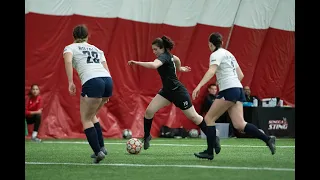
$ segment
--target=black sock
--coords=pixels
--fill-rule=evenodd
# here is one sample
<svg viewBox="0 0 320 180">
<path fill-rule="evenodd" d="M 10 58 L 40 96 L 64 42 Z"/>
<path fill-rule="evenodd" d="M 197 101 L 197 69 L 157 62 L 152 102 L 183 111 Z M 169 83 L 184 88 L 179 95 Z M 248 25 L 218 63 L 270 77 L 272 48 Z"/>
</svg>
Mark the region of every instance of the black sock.
<svg viewBox="0 0 320 180">
<path fill-rule="evenodd" d="M 207 135 L 207 131 L 206 133 L 207 129 L 207 126 L 205 120 L 203 119 L 201 123 L 198 125 L 197 126 L 202 130 L 205 135 Z"/>
<path fill-rule="evenodd" d="M 91 127 L 84 130 L 84 131 L 86 135 L 88 141 L 91 147 L 95 154 L 96 156 L 100 152 L 100 148 L 98 139 L 96 129 L 93 127 Z"/>
<path fill-rule="evenodd" d="M 152 124 L 152 122 L 153 118 L 149 119 L 146 119 L 144 116 L 144 138 L 148 138 L 146 137 L 150 136 L 150 132 Z"/>
<path fill-rule="evenodd" d="M 252 136 L 261 140 L 265 142 L 266 144 L 269 139 L 269 137 L 265 134 L 260 131 L 256 126 L 250 123 L 247 123 L 244 129 L 244 132 L 249 135 L 253 135 Z"/>
<path fill-rule="evenodd" d="M 215 142 L 216 138 L 216 126 L 207 126 L 207 136 L 206 134 L 207 138 L 208 152 L 209 155 L 213 155 L 213 149 L 215 146 L 216 140 Z"/>
<path fill-rule="evenodd" d="M 99 122 L 95 122 L 97 123 L 94 123 L 94 126 L 96 130 L 97 134 L 100 147 L 100 148 L 104 147 L 104 141 L 101 127 Z"/>
<path fill-rule="evenodd" d="M 34 127 L 34 131 L 37 131 L 38 132 L 40 126 L 41 120 L 41 115 L 34 115 L 34 121 L 35 119 Z"/>
</svg>

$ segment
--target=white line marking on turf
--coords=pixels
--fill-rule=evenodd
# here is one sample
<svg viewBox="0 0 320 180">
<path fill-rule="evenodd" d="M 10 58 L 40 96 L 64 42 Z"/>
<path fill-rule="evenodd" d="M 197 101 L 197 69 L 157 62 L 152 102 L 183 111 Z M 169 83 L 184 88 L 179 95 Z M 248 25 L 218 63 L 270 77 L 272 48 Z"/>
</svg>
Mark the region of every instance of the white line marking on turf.
<svg viewBox="0 0 320 180">
<path fill-rule="evenodd" d="M 221 166 L 215 166 L 195 165 L 171 165 L 165 164 L 157 165 L 137 164 L 102 164 L 104 163 L 98 164 L 78 163 L 65 163 L 45 162 L 25 162 L 25 164 L 32 165 L 65 165 L 84 166 L 118 166 L 137 167 L 170 167 L 189 168 L 196 168 L 215 169 L 221 169 L 244 170 L 261 170 L 280 171 L 295 171 L 295 169 L 289 168 L 280 168 L 260 167 L 241 167 Z"/>
<path fill-rule="evenodd" d="M 88 144 L 88 142 L 82 141 L 44 141 L 42 143 L 62 144 Z M 187 147 L 194 146 L 199 146 L 203 147 L 208 145 L 203 145 L 185 144 L 154 144 L 153 142 L 152 146 L 189 146 Z M 238 147 L 255 148 L 261 148 L 261 147 L 265 148 L 267 146 L 250 145 L 220 145 L 223 147 Z M 125 144 L 125 142 L 121 143 L 120 142 L 108 143 L 105 142 L 104 144 L 109 145 L 121 145 Z M 295 148 L 295 146 L 277 146 L 277 148 Z"/>
</svg>

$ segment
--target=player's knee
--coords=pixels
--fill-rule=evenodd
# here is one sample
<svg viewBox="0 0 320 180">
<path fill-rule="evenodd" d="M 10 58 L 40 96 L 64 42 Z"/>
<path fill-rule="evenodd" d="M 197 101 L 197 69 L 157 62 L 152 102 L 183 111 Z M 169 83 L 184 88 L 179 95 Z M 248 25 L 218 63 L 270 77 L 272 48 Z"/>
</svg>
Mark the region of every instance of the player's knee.
<svg viewBox="0 0 320 180">
<path fill-rule="evenodd" d="M 95 111 L 96 113 L 96 109 L 94 109 L 90 108 L 90 109 L 83 110 L 81 113 L 81 118 L 82 122 L 91 122 L 95 115 L 96 115 Z"/>
<path fill-rule="evenodd" d="M 245 121 L 240 121 L 238 122 L 232 122 L 234 128 L 238 130 L 239 131 L 243 131 L 245 127 L 246 123 Z"/>
<path fill-rule="evenodd" d="M 155 113 L 155 111 L 151 108 L 147 108 L 145 113 L 145 117 L 148 119 L 154 118 L 153 117 Z"/>
<path fill-rule="evenodd" d="M 211 115 L 209 115 L 208 112 L 205 116 L 205 120 L 207 124 L 213 122 L 214 122 L 220 117 Z"/>
</svg>

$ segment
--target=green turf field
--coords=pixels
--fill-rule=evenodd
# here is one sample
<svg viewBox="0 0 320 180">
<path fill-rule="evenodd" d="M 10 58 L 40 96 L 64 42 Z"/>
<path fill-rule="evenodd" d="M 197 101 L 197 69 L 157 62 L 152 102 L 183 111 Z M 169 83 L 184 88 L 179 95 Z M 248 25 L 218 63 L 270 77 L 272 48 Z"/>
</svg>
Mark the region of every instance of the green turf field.
<svg viewBox="0 0 320 180">
<path fill-rule="evenodd" d="M 142 150 L 140 154 L 136 155 L 131 155 L 126 152 L 125 147 L 126 140 L 105 139 L 105 143 L 108 151 L 106 158 L 98 164 L 92 164 L 92 160 L 90 156 L 92 152 L 89 146 L 85 140 L 45 140 L 41 143 L 35 143 L 28 140 L 25 141 L 26 180 L 115 180 L 142 180 L 146 179 L 151 180 L 207 180 L 211 179 L 228 180 L 291 180 L 295 179 L 295 139 L 277 139 L 276 143 L 277 147 L 276 155 L 272 155 L 268 148 L 262 141 L 255 139 L 239 139 L 235 138 L 221 139 L 222 150 L 220 154 L 216 155 L 213 161 L 204 160 L 195 158 L 193 153 L 201 151 L 206 148 L 206 141 L 203 139 L 162 139 L 158 138 L 151 141 L 151 147 L 147 150 Z"/>
</svg>

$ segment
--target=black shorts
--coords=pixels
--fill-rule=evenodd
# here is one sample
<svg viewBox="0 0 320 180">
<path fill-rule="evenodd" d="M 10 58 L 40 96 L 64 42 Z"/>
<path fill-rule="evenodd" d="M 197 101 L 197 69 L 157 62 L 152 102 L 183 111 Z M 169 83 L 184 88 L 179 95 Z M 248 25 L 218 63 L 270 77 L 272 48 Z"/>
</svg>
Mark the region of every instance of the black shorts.
<svg viewBox="0 0 320 180">
<path fill-rule="evenodd" d="M 34 115 L 30 115 L 25 117 L 27 124 L 34 124 L 38 119 L 41 120 L 41 115 L 39 114 L 32 114 Z"/>
<path fill-rule="evenodd" d="M 243 89 L 244 88 L 230 88 L 219 92 L 217 98 L 217 99 L 221 99 L 223 98 L 228 101 L 231 101 L 236 103 L 237 101 L 244 102 L 246 101 L 245 95 Z"/>
<path fill-rule="evenodd" d="M 187 90 L 184 86 L 179 86 L 177 89 L 173 90 L 168 90 L 162 89 L 157 93 L 167 99 L 169 101 L 173 103 L 174 105 L 182 110 L 185 110 L 191 107 L 192 105 L 191 97 L 190 96 Z"/>
<path fill-rule="evenodd" d="M 82 85 L 82 89 L 81 96 L 83 97 L 87 96 L 88 97 L 96 98 L 109 97 L 112 95 L 113 86 L 113 82 L 111 77 L 96 77 L 98 78 L 93 78 L 87 81 Z"/>
</svg>

